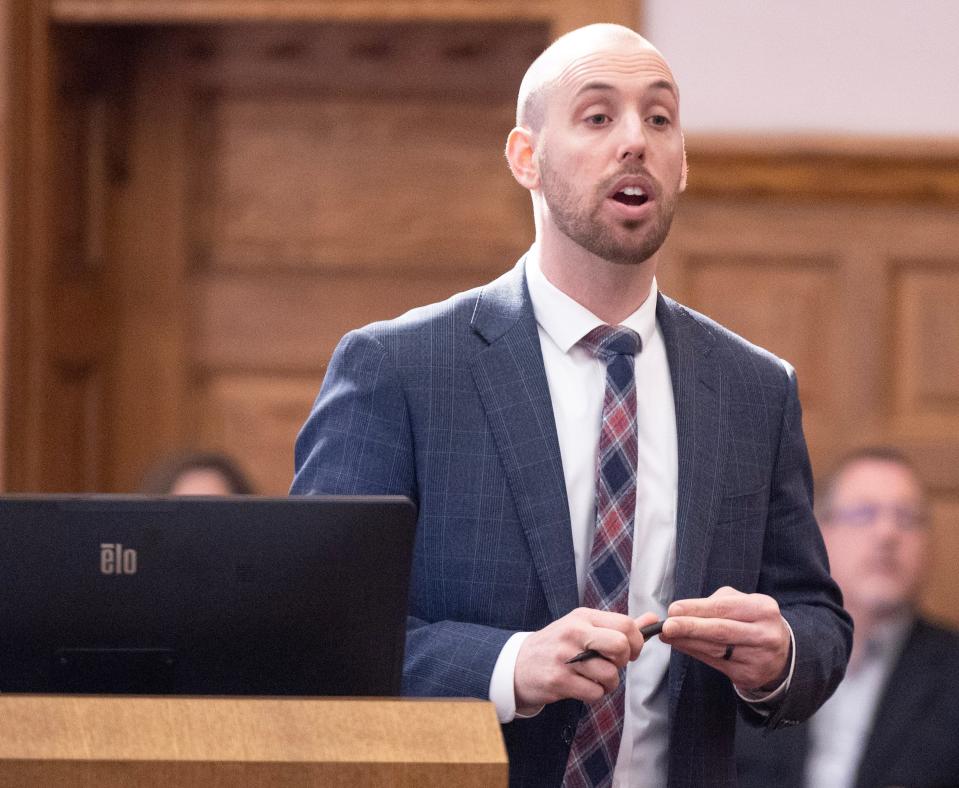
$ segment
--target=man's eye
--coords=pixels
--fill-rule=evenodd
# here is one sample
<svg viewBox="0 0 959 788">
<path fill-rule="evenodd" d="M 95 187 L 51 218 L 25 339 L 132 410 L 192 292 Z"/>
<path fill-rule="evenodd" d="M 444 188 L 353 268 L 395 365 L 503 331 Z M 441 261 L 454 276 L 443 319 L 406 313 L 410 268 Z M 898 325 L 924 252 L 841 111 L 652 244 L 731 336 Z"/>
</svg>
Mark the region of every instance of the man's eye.
<svg viewBox="0 0 959 788">
<path fill-rule="evenodd" d="M 651 124 L 658 127 L 665 127 L 671 124 L 670 118 L 664 115 L 653 115 L 648 119 Z"/>
<path fill-rule="evenodd" d="M 608 115 L 601 113 L 597 113 L 586 117 L 586 122 L 591 125 L 602 125 L 606 123 L 610 120 Z"/>
</svg>

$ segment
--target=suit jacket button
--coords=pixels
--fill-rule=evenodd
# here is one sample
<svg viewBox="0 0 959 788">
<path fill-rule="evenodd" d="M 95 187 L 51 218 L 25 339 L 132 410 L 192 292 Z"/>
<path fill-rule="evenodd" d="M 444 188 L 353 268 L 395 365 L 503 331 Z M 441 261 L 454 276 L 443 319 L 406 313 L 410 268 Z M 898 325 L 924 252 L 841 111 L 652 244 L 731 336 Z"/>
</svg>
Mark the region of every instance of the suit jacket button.
<svg viewBox="0 0 959 788">
<path fill-rule="evenodd" d="M 567 725 L 563 727 L 561 736 L 564 744 L 569 745 L 572 743 L 573 735 L 573 729 L 571 725 Z"/>
</svg>

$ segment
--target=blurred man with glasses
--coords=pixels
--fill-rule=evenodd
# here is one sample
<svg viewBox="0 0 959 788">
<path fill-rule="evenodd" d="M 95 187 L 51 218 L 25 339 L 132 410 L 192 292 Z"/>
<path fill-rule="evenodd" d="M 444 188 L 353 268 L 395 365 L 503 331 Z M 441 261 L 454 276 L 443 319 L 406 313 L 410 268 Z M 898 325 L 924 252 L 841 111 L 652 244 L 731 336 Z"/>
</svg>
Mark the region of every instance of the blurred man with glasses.
<svg viewBox="0 0 959 788">
<path fill-rule="evenodd" d="M 923 619 L 916 606 L 931 554 L 931 536 L 923 487 L 907 458 L 892 448 L 865 448 L 847 456 L 817 490 L 819 517 L 833 576 L 843 591 L 846 608 L 855 621 L 854 644 L 844 683 L 806 725 L 768 735 L 740 729 L 736 738 L 741 786 L 791 786 L 809 788 L 865 788 L 869 786 L 959 786 L 959 635 Z"/>
</svg>

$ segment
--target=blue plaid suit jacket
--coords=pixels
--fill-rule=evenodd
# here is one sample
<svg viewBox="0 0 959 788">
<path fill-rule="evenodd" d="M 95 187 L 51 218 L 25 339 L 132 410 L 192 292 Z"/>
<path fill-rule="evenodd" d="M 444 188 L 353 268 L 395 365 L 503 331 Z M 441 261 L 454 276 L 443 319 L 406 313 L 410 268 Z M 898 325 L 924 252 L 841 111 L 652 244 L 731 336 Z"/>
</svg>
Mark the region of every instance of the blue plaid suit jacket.
<svg viewBox="0 0 959 788">
<path fill-rule="evenodd" d="M 556 430 L 538 336 L 522 262 L 489 285 L 349 333 L 338 345 L 312 412 L 296 442 L 293 494 L 403 494 L 418 504 L 403 691 L 410 695 L 487 697 L 491 673 L 503 644 L 515 632 L 539 629 L 578 606 L 571 528 Z M 704 597 L 723 585 L 776 597 L 796 636 L 797 660 L 790 690 L 765 719 L 740 703 L 743 716 L 753 723 L 777 726 L 807 718 L 826 699 L 842 677 L 851 643 L 851 626 L 829 574 L 824 548 L 811 508 L 811 479 L 794 374 L 787 365 L 704 317 L 660 295 L 656 315 L 664 335 L 675 398 L 679 456 L 675 598 Z M 670 726 L 670 786 L 735 785 L 734 739 L 737 699 L 725 676 L 677 652 L 672 656 L 668 674 Z M 570 743 L 583 706 L 575 700 L 551 704 L 536 717 L 503 725 L 513 786 L 559 786 Z"/>
</svg>

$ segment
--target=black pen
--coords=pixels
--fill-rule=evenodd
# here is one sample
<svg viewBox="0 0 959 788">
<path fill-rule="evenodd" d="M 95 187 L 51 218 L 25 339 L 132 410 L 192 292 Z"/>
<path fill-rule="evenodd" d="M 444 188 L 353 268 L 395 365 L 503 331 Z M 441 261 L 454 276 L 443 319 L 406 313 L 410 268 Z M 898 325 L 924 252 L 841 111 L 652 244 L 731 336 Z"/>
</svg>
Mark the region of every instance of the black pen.
<svg viewBox="0 0 959 788">
<path fill-rule="evenodd" d="M 570 664 L 588 660 L 595 658 L 606 658 L 603 654 L 593 649 L 589 649 L 579 653 L 570 659 L 566 660 L 566 664 Z M 661 620 L 647 626 L 641 628 L 640 632 L 646 640 L 661 633 L 665 620 Z"/>
</svg>

